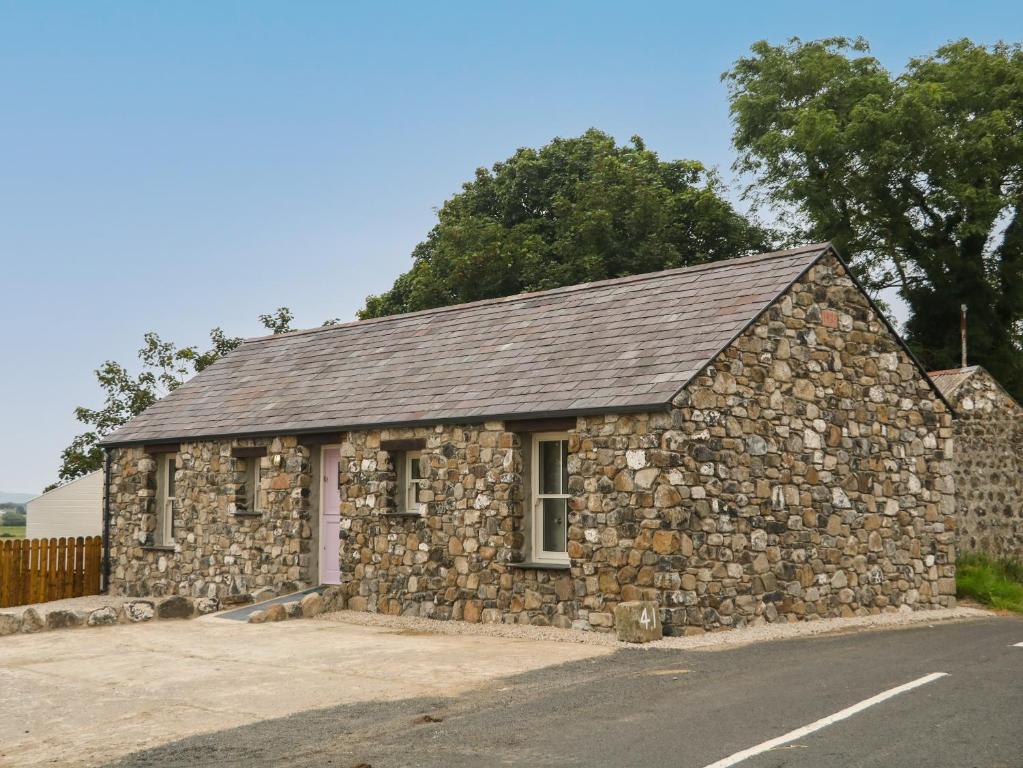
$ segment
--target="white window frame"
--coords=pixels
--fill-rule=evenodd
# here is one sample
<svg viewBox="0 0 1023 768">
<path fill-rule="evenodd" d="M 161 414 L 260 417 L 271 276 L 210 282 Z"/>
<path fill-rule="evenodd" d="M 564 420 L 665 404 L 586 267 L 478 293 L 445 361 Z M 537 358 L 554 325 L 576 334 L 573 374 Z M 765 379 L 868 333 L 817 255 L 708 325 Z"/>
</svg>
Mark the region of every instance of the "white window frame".
<svg viewBox="0 0 1023 768">
<path fill-rule="evenodd" d="M 174 508 L 177 497 L 169 494 L 170 485 L 174 484 L 174 493 L 176 493 L 176 453 L 165 453 L 157 456 L 156 510 L 157 524 L 155 534 L 157 546 L 173 546 L 173 532 Z"/>
<path fill-rule="evenodd" d="M 428 478 L 412 478 L 412 471 L 414 464 L 420 462 L 422 457 L 422 451 L 412 450 L 403 452 L 399 471 L 401 487 L 396 506 L 399 513 L 404 514 L 425 516 L 427 512 L 427 504 L 423 502 L 417 502 L 418 495 L 414 490 L 414 486 L 422 489 L 428 487 L 429 483 Z"/>
<path fill-rule="evenodd" d="M 568 503 L 571 496 L 564 487 L 562 494 L 540 494 L 540 443 L 548 441 L 568 441 L 569 435 L 563 432 L 546 432 L 532 434 L 530 499 L 531 505 L 530 517 L 531 539 L 531 558 L 534 562 L 556 564 L 569 564 L 570 560 L 567 551 L 568 514 L 569 510 Z M 547 551 L 543 549 L 543 499 L 565 499 L 565 511 L 566 551 L 560 552 Z"/>
</svg>

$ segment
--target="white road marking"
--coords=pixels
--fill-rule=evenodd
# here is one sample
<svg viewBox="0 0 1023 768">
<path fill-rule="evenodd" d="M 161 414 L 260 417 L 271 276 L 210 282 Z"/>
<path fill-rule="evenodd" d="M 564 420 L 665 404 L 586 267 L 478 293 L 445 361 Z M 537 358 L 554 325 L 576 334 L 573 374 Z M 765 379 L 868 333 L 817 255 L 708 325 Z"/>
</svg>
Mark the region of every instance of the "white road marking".
<svg viewBox="0 0 1023 768">
<path fill-rule="evenodd" d="M 947 673 L 940 672 L 930 674 L 907 683 L 890 689 L 833 714 L 785 734 L 712 763 L 704 768 L 729 768 L 747 759 L 798 739 L 852 716 L 870 707 L 883 702 L 893 697 L 944 677 Z"/>
<path fill-rule="evenodd" d="M 1021 643 L 1017 643 L 1010 647 L 1019 647 L 1023 648 L 1023 642 L 1019 642 Z"/>
</svg>

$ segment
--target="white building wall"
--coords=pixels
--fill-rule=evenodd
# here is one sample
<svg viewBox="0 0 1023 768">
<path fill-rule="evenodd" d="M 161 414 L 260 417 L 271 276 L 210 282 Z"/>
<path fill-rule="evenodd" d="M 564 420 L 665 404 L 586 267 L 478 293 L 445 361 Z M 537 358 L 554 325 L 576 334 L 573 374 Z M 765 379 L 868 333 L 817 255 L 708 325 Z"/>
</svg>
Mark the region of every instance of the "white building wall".
<svg viewBox="0 0 1023 768">
<path fill-rule="evenodd" d="M 57 538 L 64 537 L 97 536 L 102 534 L 103 472 L 95 471 L 27 502 L 27 521 L 26 538 Z"/>
</svg>

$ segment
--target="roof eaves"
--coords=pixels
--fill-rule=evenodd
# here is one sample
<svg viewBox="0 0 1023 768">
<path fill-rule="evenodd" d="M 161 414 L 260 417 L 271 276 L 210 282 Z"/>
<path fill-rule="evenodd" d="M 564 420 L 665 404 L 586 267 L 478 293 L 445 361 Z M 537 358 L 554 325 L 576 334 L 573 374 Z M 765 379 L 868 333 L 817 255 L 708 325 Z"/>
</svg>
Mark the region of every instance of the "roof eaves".
<svg viewBox="0 0 1023 768">
<path fill-rule="evenodd" d="M 964 368 L 945 369 L 929 372 L 928 376 L 933 380 L 938 378 L 959 379 L 947 392 L 949 397 L 953 396 L 973 375 L 979 372 L 985 373 L 1004 396 L 1019 408 L 1023 409 L 1023 405 L 1019 403 L 989 371 L 979 364 L 975 364 Z"/>
<path fill-rule="evenodd" d="M 282 435 L 304 435 L 424 426 L 440 424 L 476 424 L 491 421 L 511 422 L 528 420 L 625 413 L 648 413 L 666 410 L 670 404 L 659 400 L 654 402 L 550 410 L 526 411 L 510 413 L 480 414 L 471 416 L 434 417 L 427 419 L 370 422 L 366 423 L 329 425 L 306 428 L 290 429 L 285 427 L 262 431 L 246 431 L 219 433 L 195 433 L 184 435 L 128 439 L 106 442 L 100 441 L 101 448 L 108 449 L 144 445 L 156 445 L 200 441 L 270 437 Z"/>
</svg>

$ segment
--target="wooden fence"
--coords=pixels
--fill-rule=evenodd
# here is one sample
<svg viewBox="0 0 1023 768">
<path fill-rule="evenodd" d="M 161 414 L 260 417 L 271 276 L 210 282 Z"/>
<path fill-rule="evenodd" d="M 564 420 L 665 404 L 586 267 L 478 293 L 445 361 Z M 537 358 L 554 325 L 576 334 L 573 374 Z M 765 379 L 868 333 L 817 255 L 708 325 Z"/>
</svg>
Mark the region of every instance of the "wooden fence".
<svg viewBox="0 0 1023 768">
<path fill-rule="evenodd" d="M 92 537 L 8 540 L 0 540 L 0 608 L 99 594 L 102 556 L 102 537 Z"/>
</svg>

